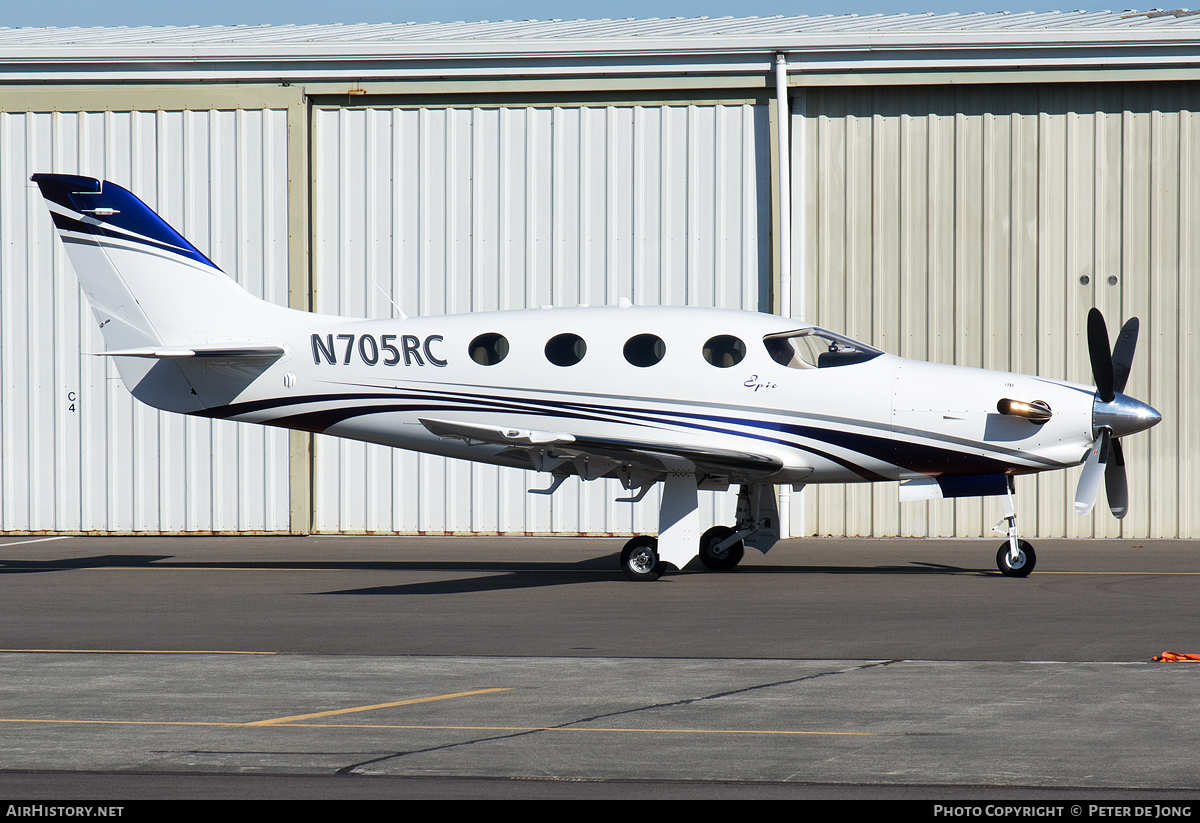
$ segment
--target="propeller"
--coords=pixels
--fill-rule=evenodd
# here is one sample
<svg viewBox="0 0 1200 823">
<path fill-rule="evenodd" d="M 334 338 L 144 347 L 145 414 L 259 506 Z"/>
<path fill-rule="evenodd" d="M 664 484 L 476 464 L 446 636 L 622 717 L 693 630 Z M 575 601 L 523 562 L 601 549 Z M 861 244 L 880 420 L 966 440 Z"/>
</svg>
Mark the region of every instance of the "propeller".
<svg viewBox="0 0 1200 823">
<path fill-rule="evenodd" d="M 1128 508 L 1128 486 L 1123 451 L 1118 437 L 1148 428 L 1158 422 L 1160 416 L 1150 407 L 1122 395 L 1128 380 L 1138 337 L 1139 323 L 1138 318 L 1131 318 L 1125 323 L 1111 352 L 1105 320 L 1098 309 L 1092 308 L 1088 314 L 1087 331 L 1089 354 L 1096 390 L 1092 419 L 1095 439 L 1084 463 L 1084 469 L 1079 481 L 1075 502 L 1077 513 L 1085 515 L 1090 513 L 1098 497 L 1102 476 L 1110 510 L 1119 519 L 1126 515 Z"/>
</svg>

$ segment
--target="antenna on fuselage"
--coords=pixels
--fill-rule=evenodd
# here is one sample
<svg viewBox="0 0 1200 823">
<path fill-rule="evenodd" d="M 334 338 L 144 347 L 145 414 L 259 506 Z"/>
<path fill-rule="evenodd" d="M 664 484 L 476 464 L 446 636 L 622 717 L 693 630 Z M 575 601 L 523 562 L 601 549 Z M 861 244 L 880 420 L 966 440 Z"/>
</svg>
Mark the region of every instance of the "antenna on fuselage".
<svg viewBox="0 0 1200 823">
<path fill-rule="evenodd" d="M 403 311 L 387 292 L 382 289 L 374 278 L 372 278 L 372 283 L 387 299 L 395 309 L 399 315 L 399 319 L 409 319 Z"/>
</svg>

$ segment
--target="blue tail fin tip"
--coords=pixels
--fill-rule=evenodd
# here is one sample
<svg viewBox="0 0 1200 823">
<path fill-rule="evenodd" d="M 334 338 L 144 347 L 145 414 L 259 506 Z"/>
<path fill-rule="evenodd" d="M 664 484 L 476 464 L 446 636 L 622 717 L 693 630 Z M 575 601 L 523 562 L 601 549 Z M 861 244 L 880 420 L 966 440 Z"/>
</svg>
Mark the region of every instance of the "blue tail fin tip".
<svg viewBox="0 0 1200 823">
<path fill-rule="evenodd" d="M 218 267 L 137 197 L 117 184 L 85 176 L 39 173 L 32 175 L 31 180 L 36 183 L 45 199 L 69 211 L 70 215 L 52 213 L 55 223 L 61 230 L 140 243 L 154 248 L 173 252 L 219 271 Z"/>
</svg>

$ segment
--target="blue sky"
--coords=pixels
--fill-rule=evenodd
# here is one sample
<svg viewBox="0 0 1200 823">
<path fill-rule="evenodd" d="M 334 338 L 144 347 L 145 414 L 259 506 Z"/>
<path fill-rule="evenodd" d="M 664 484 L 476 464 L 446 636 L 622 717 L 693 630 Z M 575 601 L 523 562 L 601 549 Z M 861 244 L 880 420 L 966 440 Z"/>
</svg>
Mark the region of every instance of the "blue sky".
<svg viewBox="0 0 1200 823">
<path fill-rule="evenodd" d="M 744 16 L 846 14 L 1006 11 L 1040 11 L 1107 8 L 1122 9 L 1122 5 L 1082 5 L 1076 0 L 849 0 L 834 3 L 805 0 L 555 0 L 518 0 L 514 2 L 484 2 L 480 0 L 445 0 L 418 2 L 404 0 L 205 0 L 189 3 L 172 3 L 161 0 L 119 0 L 110 4 L 89 0 L 0 0 L 0 26 L 84 26 L 199 25 L 409 22 L 498 20 L 650 17 Z"/>
</svg>

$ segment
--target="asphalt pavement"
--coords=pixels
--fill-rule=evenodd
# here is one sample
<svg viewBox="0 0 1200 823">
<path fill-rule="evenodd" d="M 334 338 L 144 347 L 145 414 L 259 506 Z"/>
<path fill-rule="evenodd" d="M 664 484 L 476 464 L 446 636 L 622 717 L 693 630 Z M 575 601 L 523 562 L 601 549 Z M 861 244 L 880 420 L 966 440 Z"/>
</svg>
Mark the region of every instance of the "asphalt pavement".
<svg viewBox="0 0 1200 823">
<path fill-rule="evenodd" d="M 10 797 L 753 797 L 1058 798 L 1067 797 L 1200 798 L 1200 766 L 1189 725 L 1200 703 L 1200 666 L 1151 661 L 1161 651 L 1200 652 L 1197 541 L 1039 541 L 1039 567 L 1028 580 L 1003 578 L 993 566 L 997 540 L 788 540 L 764 557 L 753 551 L 735 572 L 684 571 L 651 583 L 629 583 L 616 568 L 620 539 L 322 537 L 10 537 L 0 540 L 0 791 Z"/>
</svg>

